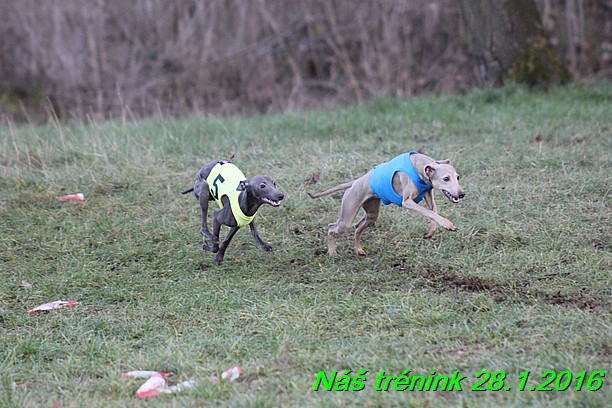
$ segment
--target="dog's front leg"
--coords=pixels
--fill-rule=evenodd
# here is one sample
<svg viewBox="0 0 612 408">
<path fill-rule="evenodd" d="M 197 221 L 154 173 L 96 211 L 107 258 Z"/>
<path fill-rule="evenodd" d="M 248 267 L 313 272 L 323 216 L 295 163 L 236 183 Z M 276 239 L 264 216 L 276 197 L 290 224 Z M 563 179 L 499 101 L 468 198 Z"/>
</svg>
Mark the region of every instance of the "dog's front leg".
<svg viewBox="0 0 612 408">
<path fill-rule="evenodd" d="M 428 206 L 432 212 L 438 214 L 437 207 L 434 198 L 432 190 L 425 192 L 424 198 Z M 428 239 L 432 237 L 436 230 L 437 225 L 436 221 L 431 220 L 427 229 L 424 234 L 424 239 Z"/>
<path fill-rule="evenodd" d="M 235 234 L 240 228 L 240 227 L 235 226 L 237 227 L 231 227 L 222 243 L 219 246 L 217 254 L 215 258 L 215 263 L 218 267 L 222 263 L 224 256 L 225 252 L 230 242 Z"/>
<path fill-rule="evenodd" d="M 261 248 L 270 253 L 273 249 L 271 245 L 263 241 L 259 234 L 254 221 L 252 221 L 249 225 L 251 233 L 255 240 Z"/>
<path fill-rule="evenodd" d="M 424 216 L 437 223 L 444 228 L 451 231 L 455 231 L 457 229 L 455 225 L 449 220 L 432 211 L 421 206 L 416 203 L 410 198 L 404 198 L 402 203 L 402 207 L 413 211 Z"/>
</svg>

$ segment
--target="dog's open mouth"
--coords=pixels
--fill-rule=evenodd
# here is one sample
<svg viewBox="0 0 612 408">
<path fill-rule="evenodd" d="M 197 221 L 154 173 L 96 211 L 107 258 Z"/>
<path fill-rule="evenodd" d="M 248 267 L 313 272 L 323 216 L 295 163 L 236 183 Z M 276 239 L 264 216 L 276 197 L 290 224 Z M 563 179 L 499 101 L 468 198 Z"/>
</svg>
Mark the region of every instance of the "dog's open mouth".
<svg viewBox="0 0 612 408">
<path fill-rule="evenodd" d="M 264 198 L 261 199 L 266 203 L 274 207 L 276 207 L 280 206 L 281 203 L 280 200 L 273 200 L 264 197 Z"/>
<path fill-rule="evenodd" d="M 446 190 L 441 190 L 443 193 L 450 201 L 454 203 L 458 203 L 460 199 L 459 198 L 454 196 L 449 192 Z"/>
</svg>

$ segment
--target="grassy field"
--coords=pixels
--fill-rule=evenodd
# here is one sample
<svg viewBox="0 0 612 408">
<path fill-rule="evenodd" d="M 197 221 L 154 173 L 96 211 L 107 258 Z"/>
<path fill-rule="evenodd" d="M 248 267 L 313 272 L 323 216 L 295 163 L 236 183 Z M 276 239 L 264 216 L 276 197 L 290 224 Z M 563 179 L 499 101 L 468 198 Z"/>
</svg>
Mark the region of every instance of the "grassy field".
<svg viewBox="0 0 612 408">
<path fill-rule="evenodd" d="M 93 123 L 88 126 L 51 125 L 44 127 L 0 126 L 0 407 L 249 406 L 333 406 L 604 407 L 611 398 L 611 257 L 610 187 L 612 140 L 612 82 L 602 82 L 533 93 L 517 87 L 477 92 L 466 96 L 430 97 L 407 101 L 382 100 L 334 111 L 217 120 L 210 118 Z M 353 255 L 351 233 L 338 240 L 339 258 L 326 255 L 326 225 L 336 219 L 340 196 L 312 200 L 306 195 L 361 175 L 375 165 L 408 150 L 420 150 L 436 159 L 450 158 L 460 174 L 466 198 L 456 206 L 435 192 L 440 213 L 458 226 L 457 233 L 439 229 L 434 240 L 421 239 L 428 220 L 392 206 L 384 207 L 377 225 L 364 234 L 365 259 Z M 267 173 L 287 195 L 280 208 L 262 207 L 257 216 L 261 236 L 275 247 L 271 254 L 259 249 L 246 229 L 236 235 L 221 267 L 214 267 L 212 254 L 201 251 L 199 208 L 195 198 L 178 194 L 192 185 L 197 169 L 209 159 L 230 157 L 248 175 Z M 408 370 L 417 375 L 461 373 L 463 391 L 376 391 L 378 373 L 398 376 Z M 143 381 L 120 379 L 121 372 L 138 369 L 171 371 L 170 384 L 199 378 L 200 386 L 140 403 L 134 392 Z M 368 370 L 362 391 L 312 390 L 319 373 Z M 544 384 L 546 371 L 572 373 L 572 381 L 566 391 L 530 391 Z M 40 314 L 27 314 L 26 309 L 57 299 L 76 299 L 80 305 Z M 243 366 L 244 376 L 234 383 L 211 384 L 205 379 L 235 365 Z M 502 389 L 492 380 L 484 383 L 485 391 L 472 391 L 482 371 L 506 373 Z M 603 386 L 595 392 L 587 389 L 588 377 L 604 370 Z M 83 191 L 85 202 L 58 202 L 57 196 Z M 530 373 L 525 391 L 518 387 L 526 370 Z M 318 171 L 321 180 L 312 186 L 306 182 Z M 563 387 L 568 374 L 550 384 Z M 577 376 L 587 371 L 580 392 Z M 30 290 L 22 286 L 22 279 L 34 285 Z"/>
</svg>

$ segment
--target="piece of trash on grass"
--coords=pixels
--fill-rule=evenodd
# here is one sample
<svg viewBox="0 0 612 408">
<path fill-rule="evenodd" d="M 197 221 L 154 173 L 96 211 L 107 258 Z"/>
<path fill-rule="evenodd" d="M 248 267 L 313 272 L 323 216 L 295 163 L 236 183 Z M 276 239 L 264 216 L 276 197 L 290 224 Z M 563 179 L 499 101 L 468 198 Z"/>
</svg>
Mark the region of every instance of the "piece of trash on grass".
<svg viewBox="0 0 612 408">
<path fill-rule="evenodd" d="M 194 380 L 188 380 L 172 386 L 166 387 L 163 391 L 164 393 L 168 393 L 168 394 L 176 392 L 179 392 L 187 388 L 190 388 L 198 385 L 198 382 Z"/>
<path fill-rule="evenodd" d="M 147 398 L 154 397 L 164 392 L 167 387 L 166 381 L 164 377 L 159 373 L 155 372 L 148 380 L 139 387 L 136 393 L 139 399 L 143 399 Z"/>
<path fill-rule="evenodd" d="M 156 374 L 160 374 L 163 377 L 167 378 L 171 376 L 171 374 L 166 372 L 156 371 L 135 370 L 137 371 L 133 371 L 125 372 L 121 374 L 121 378 L 138 378 L 147 379 L 151 377 Z"/>
<path fill-rule="evenodd" d="M 166 386 L 162 391 L 163 393 L 170 394 L 183 391 L 183 390 L 197 386 L 199 382 L 195 380 L 187 380 L 172 386 Z M 214 375 L 209 377 L 209 381 L 214 384 L 219 383 L 219 379 Z M 149 395 L 152 396 L 154 395 Z"/>
<path fill-rule="evenodd" d="M 195 387 L 200 383 L 196 380 L 187 380 L 172 386 L 168 386 L 166 379 L 172 375 L 166 372 L 137 370 L 122 373 L 120 378 L 147 378 L 147 381 L 140 386 L 136 393 L 139 399 L 144 399 L 157 396 L 161 394 L 171 394 L 185 390 L 185 389 Z M 222 374 L 222 379 L 232 382 L 240 376 L 243 372 L 241 366 L 236 366 L 225 370 Z M 213 375 L 208 378 L 211 383 L 215 384 L 219 383 L 219 378 Z"/>
<path fill-rule="evenodd" d="M 63 307 L 72 306 L 79 304 L 80 303 L 74 300 L 67 301 L 61 300 L 57 300 L 59 301 L 55 301 L 43 304 L 32 309 L 27 310 L 27 313 L 47 311 Z"/>
<path fill-rule="evenodd" d="M 228 369 L 223 372 L 221 378 L 230 382 L 231 382 L 238 378 L 242 373 L 243 372 L 241 367 L 240 366 L 236 366 Z"/>
<path fill-rule="evenodd" d="M 58 200 L 61 201 L 84 201 L 85 198 L 83 193 L 75 193 L 77 194 L 72 194 L 58 197 Z"/>
<path fill-rule="evenodd" d="M 22 279 L 21 283 L 21 287 L 26 290 L 31 290 L 33 288 L 33 284 L 29 283 L 26 279 Z"/>
</svg>

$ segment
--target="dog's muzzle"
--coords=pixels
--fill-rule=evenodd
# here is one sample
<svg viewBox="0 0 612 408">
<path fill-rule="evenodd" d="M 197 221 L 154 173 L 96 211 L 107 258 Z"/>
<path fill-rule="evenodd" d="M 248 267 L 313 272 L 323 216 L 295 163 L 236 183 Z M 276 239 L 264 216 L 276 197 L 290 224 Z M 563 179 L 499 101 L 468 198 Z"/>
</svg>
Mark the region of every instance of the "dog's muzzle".
<svg viewBox="0 0 612 408">
<path fill-rule="evenodd" d="M 280 200 L 273 200 L 265 197 L 261 200 L 268 204 L 274 207 L 276 207 L 280 206 L 281 203 Z"/>
<path fill-rule="evenodd" d="M 460 199 L 464 197 L 465 195 L 466 194 L 462 191 L 460 192 L 458 197 L 455 196 L 446 190 L 442 190 L 443 194 L 452 202 L 454 203 L 458 203 Z"/>
</svg>

